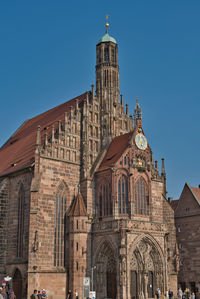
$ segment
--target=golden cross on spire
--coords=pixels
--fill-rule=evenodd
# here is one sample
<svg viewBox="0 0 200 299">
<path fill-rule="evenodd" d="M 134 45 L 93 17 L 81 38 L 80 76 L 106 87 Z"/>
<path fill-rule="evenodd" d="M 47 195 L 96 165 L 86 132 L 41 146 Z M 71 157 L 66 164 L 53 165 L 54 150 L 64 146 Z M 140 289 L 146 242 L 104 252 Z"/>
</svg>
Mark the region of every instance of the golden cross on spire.
<svg viewBox="0 0 200 299">
<path fill-rule="evenodd" d="M 140 97 L 136 96 L 136 103 L 139 103 L 139 98 Z"/>
</svg>

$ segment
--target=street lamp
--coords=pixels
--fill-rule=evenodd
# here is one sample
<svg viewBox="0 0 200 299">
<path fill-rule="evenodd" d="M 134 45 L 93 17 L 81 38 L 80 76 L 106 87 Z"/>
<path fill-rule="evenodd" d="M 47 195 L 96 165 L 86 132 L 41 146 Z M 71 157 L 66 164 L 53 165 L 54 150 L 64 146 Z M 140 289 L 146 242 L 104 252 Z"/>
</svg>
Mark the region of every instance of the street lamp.
<svg viewBox="0 0 200 299">
<path fill-rule="evenodd" d="M 94 269 L 96 269 L 96 266 L 93 266 L 91 269 L 91 278 L 92 288 L 92 292 L 93 290 L 93 279 L 94 273 Z"/>
</svg>

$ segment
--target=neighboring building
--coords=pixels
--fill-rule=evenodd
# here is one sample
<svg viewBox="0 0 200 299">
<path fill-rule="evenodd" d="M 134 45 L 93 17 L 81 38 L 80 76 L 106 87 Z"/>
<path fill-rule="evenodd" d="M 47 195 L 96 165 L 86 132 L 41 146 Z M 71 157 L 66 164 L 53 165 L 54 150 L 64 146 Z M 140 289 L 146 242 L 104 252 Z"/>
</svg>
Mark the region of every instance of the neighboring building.
<svg viewBox="0 0 200 299">
<path fill-rule="evenodd" d="M 68 290 L 78 290 L 81 299 L 83 288 L 83 278 L 92 276 L 98 299 L 109 298 L 125 299 L 154 297 L 155 290 L 158 286 L 163 294 L 169 288 L 177 290 L 176 235 L 173 210 L 166 199 L 166 177 L 163 158 L 161 174 L 159 174 L 157 161 L 153 162 L 153 155 L 142 126 L 142 112 L 138 102 L 134 111 L 134 124 L 127 105 L 124 111 L 123 96 L 119 101 L 119 81 L 118 46 L 115 39 L 109 35 L 106 28 L 106 33 L 98 42 L 96 48 L 96 93 L 92 85 L 92 90 L 27 121 L 16 131 L 0 150 L 0 223 L 1 227 L 0 250 L 0 276 L 9 275 L 13 278 L 13 285 L 19 298 L 29 298 L 33 289 L 47 288 L 50 299 L 64 299 Z"/>
<path fill-rule="evenodd" d="M 200 187 L 191 187 L 187 182 L 184 187 L 179 200 L 172 201 L 172 206 L 175 212 L 175 221 L 177 236 L 177 241 L 179 253 L 178 259 L 180 260 L 180 270 L 178 276 L 178 282 L 184 291 L 186 287 L 195 292 L 200 292 Z"/>
</svg>

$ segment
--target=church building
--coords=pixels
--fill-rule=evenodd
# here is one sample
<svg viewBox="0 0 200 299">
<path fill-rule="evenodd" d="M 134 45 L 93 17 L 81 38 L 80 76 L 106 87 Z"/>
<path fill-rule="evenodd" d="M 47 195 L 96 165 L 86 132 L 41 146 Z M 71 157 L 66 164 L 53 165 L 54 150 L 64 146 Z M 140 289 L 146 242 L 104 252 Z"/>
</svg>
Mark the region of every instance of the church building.
<svg viewBox="0 0 200 299">
<path fill-rule="evenodd" d="M 159 172 L 158 162 L 154 161 L 151 147 L 142 124 L 142 110 L 137 100 L 133 115 L 129 114 L 128 105 L 123 105 L 123 97 L 119 91 L 118 45 L 115 39 L 109 35 L 107 23 L 106 33 L 96 44 L 96 86 L 92 85 L 91 91 L 86 92 L 52 109 L 24 122 L 0 149 L 0 280 L 9 275 L 12 279 L 12 286 L 18 298 L 29 298 L 34 289 L 47 289 L 49 299 L 64 299 L 70 289 L 75 299 L 75 291 L 79 292 L 79 298 L 83 298 L 83 278 L 90 277 L 90 289 L 96 291 L 96 299 L 124 299 L 153 298 L 158 287 L 163 295 L 169 288 L 176 292 L 177 286 L 177 258 L 176 231 L 174 223 L 174 212 L 166 198 L 166 176 L 163 158 Z"/>
</svg>

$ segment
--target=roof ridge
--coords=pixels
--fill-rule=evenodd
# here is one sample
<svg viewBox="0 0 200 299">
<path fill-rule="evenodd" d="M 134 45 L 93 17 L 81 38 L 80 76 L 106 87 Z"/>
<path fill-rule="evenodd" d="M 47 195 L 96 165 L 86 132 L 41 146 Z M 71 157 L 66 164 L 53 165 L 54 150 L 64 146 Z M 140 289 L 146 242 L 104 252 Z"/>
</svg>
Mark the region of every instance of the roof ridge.
<svg viewBox="0 0 200 299">
<path fill-rule="evenodd" d="M 192 188 L 196 188 L 191 186 L 190 187 L 189 183 L 186 182 L 186 184 L 194 197 L 199 205 L 200 205 L 200 201 L 195 194 L 192 189 Z"/>
</svg>

